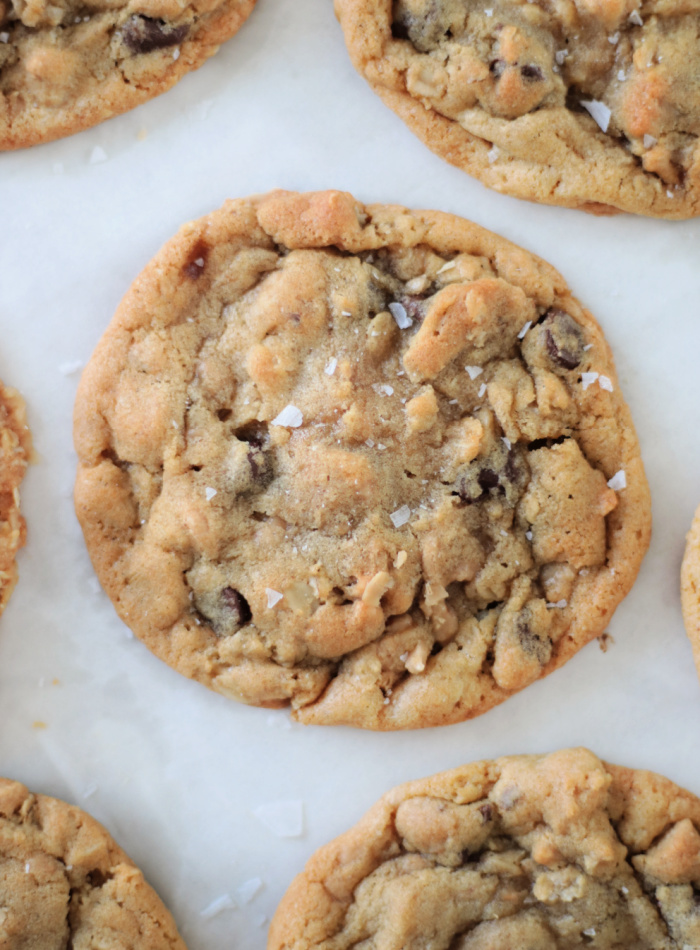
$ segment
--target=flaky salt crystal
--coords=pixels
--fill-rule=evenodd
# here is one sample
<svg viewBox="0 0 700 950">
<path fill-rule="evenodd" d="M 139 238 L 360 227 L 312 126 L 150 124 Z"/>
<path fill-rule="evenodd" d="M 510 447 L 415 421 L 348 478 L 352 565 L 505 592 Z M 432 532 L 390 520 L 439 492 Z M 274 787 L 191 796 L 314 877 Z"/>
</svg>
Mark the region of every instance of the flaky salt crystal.
<svg viewBox="0 0 700 950">
<path fill-rule="evenodd" d="M 629 15 L 629 19 L 632 24 L 639 26 L 643 26 L 643 21 L 637 9 Z"/>
<path fill-rule="evenodd" d="M 489 17 L 493 16 L 493 9 L 491 8 L 485 8 L 484 10 L 485 16 Z"/>
<path fill-rule="evenodd" d="M 447 261 L 437 272 L 437 274 L 441 274 L 450 269 L 454 268 L 456 265 L 454 261 Z"/>
<path fill-rule="evenodd" d="M 558 608 L 562 609 L 567 607 L 567 599 L 563 599 L 556 602 L 546 604 L 547 608 Z"/>
<path fill-rule="evenodd" d="M 494 144 L 491 149 L 487 153 L 489 164 L 496 162 L 500 155 L 500 149 Z"/>
<path fill-rule="evenodd" d="M 529 530 L 525 532 L 525 536 L 528 541 L 532 541 L 533 539 L 533 531 Z"/>
<path fill-rule="evenodd" d="M 643 142 L 644 148 L 649 149 L 656 145 L 658 140 L 653 136 L 649 134 L 644 134 L 643 138 Z"/>
<path fill-rule="evenodd" d="M 615 491 L 619 491 L 627 487 L 625 470 L 621 469 L 607 482 L 608 487 Z"/>
<path fill-rule="evenodd" d="M 617 32 L 612 35 L 608 37 L 608 42 L 613 45 L 615 45 L 619 42 L 620 34 L 621 33 Z"/>
<path fill-rule="evenodd" d="M 298 800 L 284 800 L 263 804 L 254 809 L 252 813 L 260 821 L 274 834 L 279 837 L 286 838 L 300 837 L 303 833 L 303 802 Z"/>
<path fill-rule="evenodd" d="M 483 368 L 479 366 L 467 365 L 465 369 L 471 379 L 473 380 L 483 373 Z"/>
<path fill-rule="evenodd" d="M 238 887 L 236 891 L 236 894 L 241 904 L 246 904 L 250 903 L 263 887 L 263 881 L 259 878 L 256 877 L 248 880 Z"/>
<path fill-rule="evenodd" d="M 393 395 L 394 391 L 393 387 L 387 384 L 383 384 L 378 387 L 380 392 L 384 393 L 385 395 L 389 396 Z"/>
<path fill-rule="evenodd" d="M 9 32 L 0 32 L 0 42 L 5 44 L 8 43 L 9 39 Z"/>
<path fill-rule="evenodd" d="M 611 392 L 615 389 L 614 388 L 612 382 L 607 376 L 600 375 L 598 381 L 600 388 Z"/>
<path fill-rule="evenodd" d="M 569 54 L 568 50 L 560 50 L 555 52 L 555 59 L 558 65 L 563 65 L 566 59 Z"/>
<path fill-rule="evenodd" d="M 296 428 L 302 425 L 303 420 L 303 416 L 300 410 L 290 403 L 280 412 L 276 418 L 271 421 L 273 425 Z"/>
<path fill-rule="evenodd" d="M 623 69 L 620 69 L 617 75 L 618 81 L 622 82 L 626 80 L 626 75 Z"/>
<path fill-rule="evenodd" d="M 527 321 L 518 334 L 518 339 L 523 339 L 529 330 L 532 325 L 532 321 Z"/>
<path fill-rule="evenodd" d="M 391 302 L 388 306 L 391 313 L 400 329 L 404 329 L 408 328 L 412 325 L 413 321 L 408 315 L 404 306 L 398 302 Z"/>
<path fill-rule="evenodd" d="M 482 383 L 478 392 L 478 398 L 482 398 L 486 392 L 487 391 L 487 387 L 485 383 Z"/>
<path fill-rule="evenodd" d="M 369 438 L 365 440 L 365 444 L 370 448 L 374 447 L 375 443 L 371 438 Z"/>
<path fill-rule="evenodd" d="M 338 363 L 337 358 L 331 357 L 325 367 L 324 371 L 326 375 L 331 376 L 333 375 L 337 367 Z"/>
<path fill-rule="evenodd" d="M 593 344 L 591 343 L 587 343 L 589 344 L 585 344 L 582 348 L 584 352 L 586 352 L 593 348 Z"/>
<path fill-rule="evenodd" d="M 506 436 L 502 437 L 502 440 L 508 450 L 512 449 L 511 448 L 511 442 Z"/>
<path fill-rule="evenodd" d="M 590 386 L 594 384 L 600 375 L 596 372 L 583 372 L 581 376 L 581 381 L 584 391 Z"/>
<path fill-rule="evenodd" d="M 205 496 L 207 501 L 211 501 L 218 493 L 216 489 L 209 487 L 205 487 Z"/>
<path fill-rule="evenodd" d="M 582 931 L 583 935 L 590 937 L 594 937 L 596 934 L 596 930 L 592 927 Z"/>
<path fill-rule="evenodd" d="M 590 114 L 598 125 L 602 132 L 607 132 L 611 116 L 611 110 L 604 103 L 597 100 L 581 100 L 581 104 Z"/>
<path fill-rule="evenodd" d="M 411 511 L 407 504 L 402 506 L 394 512 L 389 515 L 395 528 L 399 528 L 408 522 L 411 516 Z"/>
<path fill-rule="evenodd" d="M 25 873 L 30 873 L 30 862 L 28 861 L 26 862 L 25 863 Z"/>
<path fill-rule="evenodd" d="M 275 590 L 269 588 L 265 588 L 265 592 L 267 597 L 267 605 L 268 609 L 272 608 L 283 599 L 283 594 Z"/>
<path fill-rule="evenodd" d="M 226 910 L 235 909 L 235 904 L 229 894 L 223 894 L 214 900 L 200 912 L 200 916 L 204 919 L 211 919 Z"/>
<path fill-rule="evenodd" d="M 89 160 L 89 164 L 95 164 L 104 162 L 108 160 L 108 156 L 104 149 L 99 146 L 95 146 L 91 153 Z"/>
</svg>

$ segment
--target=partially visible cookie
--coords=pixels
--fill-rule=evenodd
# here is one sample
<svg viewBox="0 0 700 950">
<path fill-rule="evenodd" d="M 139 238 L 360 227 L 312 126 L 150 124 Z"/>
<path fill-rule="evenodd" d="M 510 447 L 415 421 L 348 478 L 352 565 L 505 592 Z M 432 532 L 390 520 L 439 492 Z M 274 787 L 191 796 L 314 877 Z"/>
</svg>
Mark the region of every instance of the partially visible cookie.
<svg viewBox="0 0 700 950">
<path fill-rule="evenodd" d="M 353 829 L 315 853 L 284 897 L 269 928 L 268 950 L 346 950 L 360 946 L 400 950 L 562 950 L 689 950 L 700 946 L 700 799 L 657 774 L 606 764 L 586 749 L 574 749 L 543 756 L 516 756 L 477 763 L 403 785 L 386 794 Z"/>
<path fill-rule="evenodd" d="M 291 704 L 302 722 L 397 730 L 457 722 L 481 713 L 559 666 L 604 629 L 617 605 L 631 588 L 650 538 L 649 496 L 634 429 L 602 331 L 550 266 L 520 248 L 456 216 L 381 205 L 365 207 L 345 193 L 278 194 L 233 202 L 182 229 L 145 269 L 123 301 L 82 376 L 74 413 L 79 463 L 75 505 L 96 572 L 122 618 L 155 653 L 183 673 L 231 697 L 264 707 Z"/>
<path fill-rule="evenodd" d="M 185 74 L 197 68 L 240 28 L 257 0 L 86 0 L 0 0 L 0 149 L 17 149 L 72 134 L 126 111 L 169 89 Z"/>
<path fill-rule="evenodd" d="M 32 794 L 19 782 L 0 778 L 0 944 L 4 950 L 143 950 L 186 950 L 171 916 L 141 873 L 101 825 L 79 808 L 50 797 Z"/>
<path fill-rule="evenodd" d="M 687 536 L 686 545 L 681 568 L 681 602 L 684 622 L 687 634 L 691 642 L 697 667 L 700 672 L 700 508 L 698 508 Z"/>
<path fill-rule="evenodd" d="M 667 218 L 686 218 L 700 214 L 700 7 L 682 0 L 625 0 L 603 3 L 593 0 L 529 0 L 334 0 L 353 64 L 381 97 L 434 152 L 499 191 L 522 198 L 600 213 L 622 211 Z"/>
<path fill-rule="evenodd" d="M 31 437 L 26 420 L 25 406 L 19 394 L 14 389 L 6 388 L 0 382 L 0 614 L 4 609 L 17 581 L 18 573 L 15 559 L 18 549 L 24 545 L 26 538 L 26 526 L 19 507 L 19 486 L 25 474 L 32 452 Z"/>
</svg>

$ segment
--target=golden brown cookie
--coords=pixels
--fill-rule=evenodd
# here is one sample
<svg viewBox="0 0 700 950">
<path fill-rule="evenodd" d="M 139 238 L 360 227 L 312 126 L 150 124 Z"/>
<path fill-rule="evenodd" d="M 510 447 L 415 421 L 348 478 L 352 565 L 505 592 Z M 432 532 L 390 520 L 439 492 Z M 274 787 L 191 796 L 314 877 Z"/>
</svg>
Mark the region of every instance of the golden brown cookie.
<svg viewBox="0 0 700 950">
<path fill-rule="evenodd" d="M 7 388 L 0 382 L 0 614 L 4 609 L 17 581 L 18 575 L 15 559 L 18 549 L 24 545 L 26 538 L 26 526 L 19 507 L 19 486 L 24 476 L 32 453 L 31 436 L 27 425 L 25 407 L 20 395 L 13 389 Z"/>
<path fill-rule="evenodd" d="M 700 507 L 696 512 L 688 535 L 681 570 L 681 600 L 684 624 L 693 649 L 696 664 L 700 671 Z"/>
<path fill-rule="evenodd" d="M 0 944 L 4 950 L 88 950 L 186 950 L 172 918 L 144 877 L 101 825 L 80 809 L 53 798 L 32 794 L 19 782 L 0 778 Z"/>
<path fill-rule="evenodd" d="M 187 4 L 166 0 L 91 0 L 86 4 L 69 0 L 0 0 L 0 149 L 17 149 L 72 134 L 129 110 L 172 87 L 181 77 L 203 64 L 244 22 L 257 0 L 193 0 Z"/>
<path fill-rule="evenodd" d="M 95 569 L 121 617 L 152 650 L 184 674 L 238 700 L 267 707 L 291 703 L 296 717 L 306 723 L 343 723 L 376 729 L 414 728 L 459 721 L 479 714 L 562 664 L 603 629 L 633 582 L 649 540 L 650 500 L 634 430 L 601 329 L 549 265 L 495 235 L 454 216 L 379 205 L 365 207 L 345 193 L 278 194 L 237 201 L 183 228 L 134 282 L 81 379 L 75 410 L 75 438 L 79 461 L 75 503 Z"/>
<path fill-rule="evenodd" d="M 282 900 L 271 925 L 267 950 L 348 950 L 356 946 L 406 950 L 568 950 L 692 950 L 700 945 L 700 919 L 697 908 L 700 885 L 700 799 L 657 774 L 606 764 L 584 748 L 540 756 L 516 756 L 476 763 L 401 786 L 385 795 L 354 828 L 315 853 Z"/>
<path fill-rule="evenodd" d="M 354 66 L 380 96 L 434 152 L 499 191 L 522 198 L 601 213 L 621 211 L 667 218 L 687 218 L 700 213 L 700 37 L 700 6 L 680 0 L 625 0 L 603 3 L 592 0 L 556 0 L 550 3 L 506 0 L 334 0 Z"/>
</svg>

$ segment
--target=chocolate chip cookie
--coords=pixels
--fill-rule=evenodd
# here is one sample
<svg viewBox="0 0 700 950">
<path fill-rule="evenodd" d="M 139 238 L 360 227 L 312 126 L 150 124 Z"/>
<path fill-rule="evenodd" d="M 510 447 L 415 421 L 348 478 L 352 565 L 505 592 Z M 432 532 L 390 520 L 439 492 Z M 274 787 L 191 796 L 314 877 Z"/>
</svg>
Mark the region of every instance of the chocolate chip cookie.
<svg viewBox="0 0 700 950">
<path fill-rule="evenodd" d="M 681 570 L 681 598 L 682 610 L 685 627 L 693 649 L 696 665 L 700 673 L 700 507 L 696 512 L 688 535 Z"/>
<path fill-rule="evenodd" d="M 504 240 L 455 216 L 380 205 L 365 207 L 345 193 L 278 194 L 237 201 L 186 227 L 156 256 L 127 294 L 81 379 L 75 411 L 75 438 L 79 461 L 75 502 L 93 564 L 120 616 L 155 653 L 184 674 L 243 702 L 272 707 L 291 703 L 296 717 L 305 723 L 341 723 L 386 730 L 457 722 L 480 713 L 558 667 L 605 628 L 618 602 L 629 592 L 649 540 L 649 496 L 634 429 L 617 382 L 612 357 L 599 327 L 549 265 Z"/>
<path fill-rule="evenodd" d="M 685 218 L 700 214 L 700 8 L 677 0 L 622 0 L 605 4 L 594 0 L 555 0 L 551 3 L 512 0 L 334 0 L 354 65 L 381 97 L 434 152 L 499 191 L 522 198 L 601 213 L 621 211 L 667 218 Z"/>
<path fill-rule="evenodd" d="M 27 423 L 24 403 L 18 393 L 0 383 L 0 614 L 4 609 L 17 581 L 18 575 L 15 558 L 18 550 L 24 545 L 26 538 L 26 526 L 19 507 L 19 486 L 24 477 L 32 453 L 31 438 Z"/>
<path fill-rule="evenodd" d="M 32 794 L 20 783 L 0 778 L 0 942 L 5 950 L 63 950 L 67 947 L 109 950 L 186 950 L 170 915 L 141 873 L 101 826 L 82 810 L 50 797 Z"/>
<path fill-rule="evenodd" d="M 169 89 L 186 73 L 197 68 L 218 50 L 219 45 L 235 33 L 250 13 L 257 0 L 192 0 L 186 4 L 169 0 L 50 0 L 0 0 L 0 150 L 21 148 L 75 133 L 126 111 Z"/>
<path fill-rule="evenodd" d="M 383 797 L 353 829 L 315 853 L 282 900 L 270 928 L 268 950 L 345 950 L 358 946 L 442 950 L 574 950 L 590 947 L 621 950 L 685 950 L 700 946 L 700 917 L 697 910 L 700 887 L 700 800 L 659 775 L 603 763 L 588 750 L 574 749 L 543 756 L 515 756 L 470 765 L 398 787 Z"/>
</svg>

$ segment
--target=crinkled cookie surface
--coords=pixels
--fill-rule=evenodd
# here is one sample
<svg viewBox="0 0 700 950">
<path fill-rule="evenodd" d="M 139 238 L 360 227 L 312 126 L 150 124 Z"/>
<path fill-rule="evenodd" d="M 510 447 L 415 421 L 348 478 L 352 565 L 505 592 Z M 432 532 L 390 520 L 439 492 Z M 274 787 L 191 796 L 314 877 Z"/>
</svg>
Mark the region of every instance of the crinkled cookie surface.
<svg viewBox="0 0 700 950">
<path fill-rule="evenodd" d="M 268 950 L 348 950 L 359 945 L 370 950 L 568 950 L 691 950 L 700 946 L 698 903 L 700 880 L 700 800 L 659 775 L 605 764 L 585 749 L 575 749 L 542 756 L 517 756 L 477 763 L 398 787 L 383 797 L 354 829 L 315 853 L 282 900 L 270 928 Z"/>
<path fill-rule="evenodd" d="M 438 0 L 334 0 L 353 63 L 380 96 L 433 151 L 496 190 L 522 198 L 606 214 L 617 210 L 668 218 L 685 218 L 700 214 L 700 2 L 692 0 Z"/>
<path fill-rule="evenodd" d="M 126 111 L 169 89 L 186 73 L 199 67 L 227 39 L 235 33 L 250 13 L 257 0 L 68 0 L 0 0 L 0 149 L 20 148 L 72 134 Z"/>
<path fill-rule="evenodd" d="M 342 723 L 377 729 L 414 728 L 464 720 L 484 711 L 557 667 L 604 629 L 618 602 L 629 592 L 649 540 L 650 502 L 636 437 L 601 330 L 550 266 L 504 240 L 455 216 L 386 206 L 363 206 L 339 191 L 304 195 L 281 193 L 232 203 L 181 230 L 133 284 L 85 371 L 76 401 L 75 438 L 79 459 L 75 504 L 96 572 L 122 618 L 160 658 L 209 687 L 247 703 L 273 707 L 291 703 L 296 717 L 306 723 Z"/>
<path fill-rule="evenodd" d="M 19 486 L 23 479 L 32 454 L 31 436 L 27 425 L 24 402 L 16 391 L 0 384 L 0 614 L 4 609 L 17 581 L 18 575 L 15 558 L 18 550 L 24 545 L 26 538 L 26 526 L 20 510 Z"/>
<path fill-rule="evenodd" d="M 32 794 L 18 782 L 0 779 L 0 944 L 4 950 L 129 950 L 186 950 L 170 915 L 141 873 L 98 823 L 83 811 L 53 798 Z"/>
</svg>

